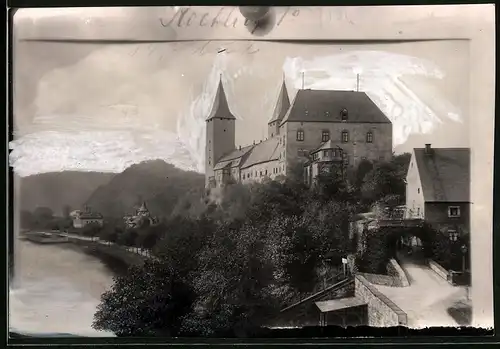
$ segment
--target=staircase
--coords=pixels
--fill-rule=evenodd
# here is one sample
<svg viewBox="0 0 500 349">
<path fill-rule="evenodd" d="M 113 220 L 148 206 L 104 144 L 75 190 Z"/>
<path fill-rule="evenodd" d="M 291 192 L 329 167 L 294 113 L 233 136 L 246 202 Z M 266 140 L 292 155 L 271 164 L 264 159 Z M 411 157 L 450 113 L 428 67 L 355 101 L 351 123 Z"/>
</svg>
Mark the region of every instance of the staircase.
<svg viewBox="0 0 500 349">
<path fill-rule="evenodd" d="M 344 276 L 344 273 L 339 273 L 330 279 L 330 281 L 334 281 L 335 283 L 327 287 L 322 290 L 311 295 L 291 305 L 284 308 L 279 312 L 284 313 L 306 303 L 313 302 L 319 299 L 323 296 L 329 292 L 338 290 L 351 284 L 354 283 L 354 278 L 351 276 Z"/>
</svg>

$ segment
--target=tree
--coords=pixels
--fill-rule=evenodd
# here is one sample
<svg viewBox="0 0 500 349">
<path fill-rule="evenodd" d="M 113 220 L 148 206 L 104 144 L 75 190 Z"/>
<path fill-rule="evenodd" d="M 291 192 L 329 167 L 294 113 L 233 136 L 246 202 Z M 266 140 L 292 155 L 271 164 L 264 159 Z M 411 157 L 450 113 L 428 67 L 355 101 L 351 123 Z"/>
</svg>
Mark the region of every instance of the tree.
<svg viewBox="0 0 500 349">
<path fill-rule="evenodd" d="M 131 267 L 126 276 L 116 278 L 112 288 L 101 296 L 101 302 L 94 316 L 93 328 L 99 330 L 110 331 L 119 336 L 175 336 L 179 334 L 182 318 L 188 313 L 195 298 L 195 295 L 189 286 L 180 280 L 170 266 L 159 262 L 149 261 L 142 267 Z"/>
<path fill-rule="evenodd" d="M 130 247 L 132 247 L 136 246 L 136 241 L 138 234 L 136 230 L 134 229 L 127 229 L 120 235 L 117 242 L 122 245 Z"/>
<path fill-rule="evenodd" d="M 36 225 L 36 219 L 34 215 L 29 211 L 25 210 L 21 210 L 20 213 L 20 225 L 22 229 L 31 229 L 35 227 Z"/>
<path fill-rule="evenodd" d="M 102 229 L 100 225 L 96 223 L 92 223 L 85 225 L 82 229 L 82 235 L 88 237 L 94 238 L 98 236 L 101 230 Z"/>
<path fill-rule="evenodd" d="M 48 226 L 52 223 L 54 216 L 53 212 L 50 208 L 46 207 L 38 207 L 33 211 L 33 216 L 35 220 L 35 224 L 37 228 L 51 228 Z"/>
<path fill-rule="evenodd" d="M 101 229 L 98 234 L 99 238 L 105 241 L 114 242 L 116 242 L 118 235 L 116 231 L 116 228 L 111 225 L 107 222 Z"/>
<path fill-rule="evenodd" d="M 193 285 L 198 297 L 193 308 L 193 313 L 184 319 L 183 328 L 190 332 L 203 335 L 214 335 L 230 329 L 238 332 L 242 332 L 260 325 L 271 316 L 276 313 L 279 308 L 271 289 L 275 279 L 271 260 L 267 258 L 269 254 L 264 253 L 263 232 L 252 225 L 246 224 L 235 230 L 233 224 L 221 223 L 208 243 L 200 252 L 198 269 L 194 272 Z"/>
<path fill-rule="evenodd" d="M 63 218 L 67 218 L 66 219 L 70 218 L 71 208 L 69 205 L 64 205 L 62 209 L 62 212 Z"/>
</svg>

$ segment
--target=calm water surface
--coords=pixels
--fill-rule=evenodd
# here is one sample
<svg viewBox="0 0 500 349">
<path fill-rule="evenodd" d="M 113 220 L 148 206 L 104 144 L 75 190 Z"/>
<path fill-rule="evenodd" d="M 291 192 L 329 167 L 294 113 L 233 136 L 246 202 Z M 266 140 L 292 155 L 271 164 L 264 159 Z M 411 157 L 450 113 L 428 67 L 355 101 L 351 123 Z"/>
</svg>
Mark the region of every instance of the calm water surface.
<svg viewBox="0 0 500 349">
<path fill-rule="evenodd" d="M 91 326 L 96 308 L 100 301 L 101 294 L 111 287 L 113 275 L 111 271 L 96 258 L 85 254 L 65 244 L 55 245 L 39 245 L 26 241 L 16 240 L 16 275 L 13 286 L 10 291 L 9 302 L 9 325 L 12 331 L 35 333 L 68 333 L 85 336 L 112 336 L 112 334 L 93 330 Z"/>
</svg>

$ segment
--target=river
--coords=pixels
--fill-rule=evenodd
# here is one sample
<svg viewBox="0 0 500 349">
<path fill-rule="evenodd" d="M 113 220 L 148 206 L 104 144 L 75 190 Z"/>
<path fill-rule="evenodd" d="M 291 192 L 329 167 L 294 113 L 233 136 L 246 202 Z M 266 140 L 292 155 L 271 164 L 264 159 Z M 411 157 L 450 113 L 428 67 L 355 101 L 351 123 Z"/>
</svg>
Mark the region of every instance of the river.
<svg viewBox="0 0 500 349">
<path fill-rule="evenodd" d="M 113 333 L 99 332 L 91 328 L 93 316 L 100 301 L 101 294 L 111 287 L 113 282 L 113 272 L 97 258 L 83 253 L 70 244 L 41 245 L 21 240 L 16 240 L 16 274 L 14 282 L 9 294 L 9 326 L 12 331 L 23 333 L 64 333 L 85 336 L 113 336 Z"/>
</svg>

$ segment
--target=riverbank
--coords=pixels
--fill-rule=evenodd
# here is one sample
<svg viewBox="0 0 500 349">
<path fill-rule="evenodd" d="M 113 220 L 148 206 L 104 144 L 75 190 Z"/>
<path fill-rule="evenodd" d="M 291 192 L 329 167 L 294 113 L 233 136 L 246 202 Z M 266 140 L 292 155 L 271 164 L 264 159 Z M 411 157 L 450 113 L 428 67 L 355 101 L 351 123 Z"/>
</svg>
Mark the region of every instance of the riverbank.
<svg viewBox="0 0 500 349">
<path fill-rule="evenodd" d="M 79 244 L 72 241 L 68 241 L 67 243 L 59 243 L 51 245 L 62 249 L 67 249 L 90 256 L 94 258 L 105 266 L 107 270 L 109 270 L 113 276 L 121 276 L 126 275 L 129 265 L 120 259 L 108 254 L 103 252 L 98 249 L 93 248 L 86 245 Z M 29 243 L 39 245 L 44 245 L 30 239 L 25 239 L 26 243 Z"/>
</svg>

